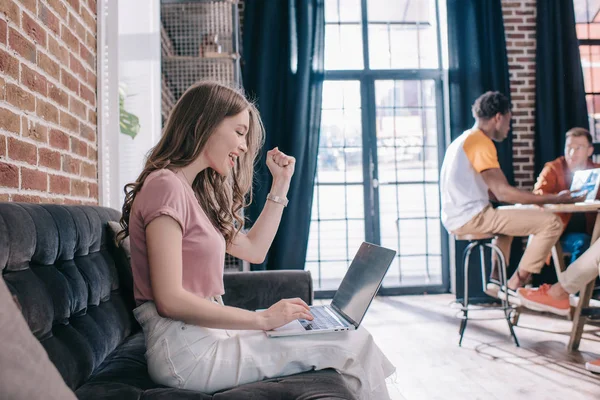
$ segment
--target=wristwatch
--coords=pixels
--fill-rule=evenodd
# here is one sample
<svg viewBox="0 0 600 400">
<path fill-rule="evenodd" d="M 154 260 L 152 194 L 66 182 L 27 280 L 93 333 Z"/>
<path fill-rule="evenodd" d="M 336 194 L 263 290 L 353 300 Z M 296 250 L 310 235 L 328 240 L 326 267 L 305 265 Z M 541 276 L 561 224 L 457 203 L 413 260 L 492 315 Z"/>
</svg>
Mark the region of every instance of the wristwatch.
<svg viewBox="0 0 600 400">
<path fill-rule="evenodd" d="M 288 203 L 288 199 L 284 197 L 282 197 L 269 193 L 267 196 L 267 200 L 269 200 L 282 205 L 285 207 L 286 207 Z"/>
</svg>

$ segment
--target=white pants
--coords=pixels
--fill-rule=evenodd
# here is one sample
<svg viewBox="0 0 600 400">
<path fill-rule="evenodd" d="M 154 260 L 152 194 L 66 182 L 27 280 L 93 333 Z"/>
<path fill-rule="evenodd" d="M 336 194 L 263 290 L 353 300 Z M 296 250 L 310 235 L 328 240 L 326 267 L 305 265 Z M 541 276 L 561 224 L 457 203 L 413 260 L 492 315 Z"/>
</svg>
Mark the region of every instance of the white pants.
<svg viewBox="0 0 600 400">
<path fill-rule="evenodd" d="M 209 394 L 240 385 L 275 377 L 285 376 L 311 370 L 333 368 L 340 372 L 349 388 L 361 399 L 389 399 L 385 379 L 396 370 L 376 344 L 367 330 L 361 327 L 357 331 L 275 338 L 268 338 L 263 331 L 230 331 L 201 327 L 161 317 L 158 313 L 153 302 L 146 302 L 133 311 L 144 332 L 147 350 L 146 355 L 150 377 L 156 382 L 167 386 L 200 391 Z"/>
</svg>

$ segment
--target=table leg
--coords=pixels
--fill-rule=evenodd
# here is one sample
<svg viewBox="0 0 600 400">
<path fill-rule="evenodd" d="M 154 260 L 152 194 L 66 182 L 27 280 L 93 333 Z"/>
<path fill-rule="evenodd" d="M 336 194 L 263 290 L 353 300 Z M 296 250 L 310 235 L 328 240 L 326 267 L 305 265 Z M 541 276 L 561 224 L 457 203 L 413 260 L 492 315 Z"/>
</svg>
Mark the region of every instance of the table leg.
<svg viewBox="0 0 600 400">
<path fill-rule="evenodd" d="M 591 299 L 595 283 L 595 279 L 594 279 L 586 285 L 579 293 L 579 300 L 577 305 L 573 314 L 573 324 L 568 347 L 569 351 L 577 350 L 579 346 L 583 332 L 584 326 L 587 320 L 586 316 L 582 315 L 582 310 L 588 307 Z M 600 236 L 600 220 L 597 213 L 591 241 L 593 244 Z"/>
</svg>

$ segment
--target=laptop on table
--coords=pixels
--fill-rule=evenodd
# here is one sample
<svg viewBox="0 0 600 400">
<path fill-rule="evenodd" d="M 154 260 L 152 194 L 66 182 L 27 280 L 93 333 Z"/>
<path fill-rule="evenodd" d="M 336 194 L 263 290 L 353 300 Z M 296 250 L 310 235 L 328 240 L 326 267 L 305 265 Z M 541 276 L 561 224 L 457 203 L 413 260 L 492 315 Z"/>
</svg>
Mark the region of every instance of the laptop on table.
<svg viewBox="0 0 600 400">
<path fill-rule="evenodd" d="M 572 196 L 576 197 L 586 195 L 584 202 L 592 202 L 596 200 L 597 195 L 600 184 L 600 168 L 595 169 L 579 170 L 574 173 L 572 183 L 570 189 Z"/>
<path fill-rule="evenodd" d="M 290 336 L 356 330 L 360 324 L 379 288 L 396 254 L 396 251 L 365 242 L 363 242 L 360 247 L 340 285 L 330 305 L 322 306 L 311 306 L 311 312 L 314 317 L 314 321 L 302 320 L 295 320 L 281 327 L 266 332 L 267 336 L 272 337 Z"/>
</svg>

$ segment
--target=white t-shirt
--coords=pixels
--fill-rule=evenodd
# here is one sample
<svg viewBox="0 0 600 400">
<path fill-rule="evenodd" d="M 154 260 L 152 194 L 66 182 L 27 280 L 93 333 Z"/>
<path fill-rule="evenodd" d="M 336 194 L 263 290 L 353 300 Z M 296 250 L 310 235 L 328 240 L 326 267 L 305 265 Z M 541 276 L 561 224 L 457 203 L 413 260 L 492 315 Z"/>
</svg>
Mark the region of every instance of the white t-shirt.
<svg viewBox="0 0 600 400">
<path fill-rule="evenodd" d="M 442 223 L 448 231 L 452 232 L 463 226 L 490 204 L 489 200 L 488 187 L 481 176 L 481 172 L 494 168 L 500 168 L 496 149 L 491 139 L 478 129 L 472 129 L 466 131 L 451 143 L 446 152 L 442 166 L 440 180 L 441 204 L 441 215 Z"/>
</svg>

